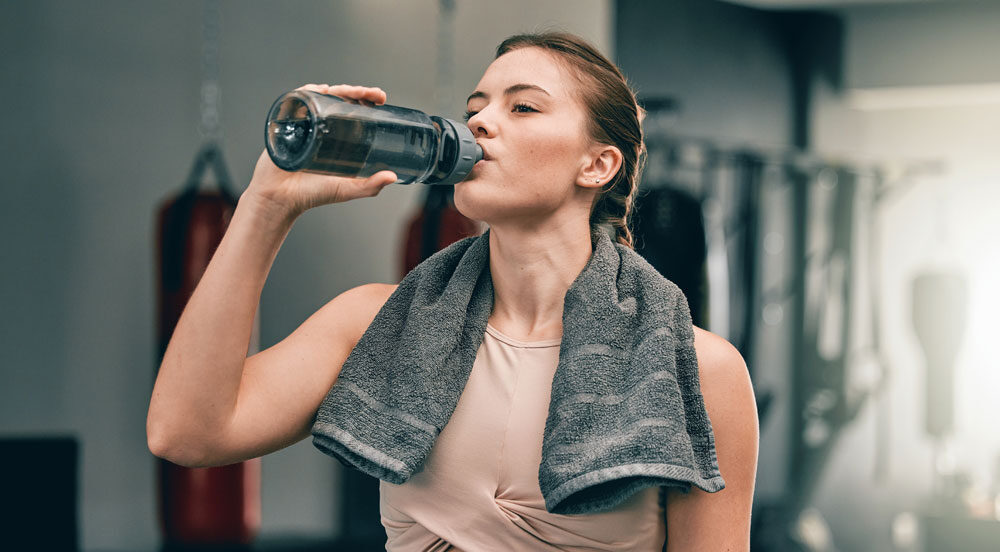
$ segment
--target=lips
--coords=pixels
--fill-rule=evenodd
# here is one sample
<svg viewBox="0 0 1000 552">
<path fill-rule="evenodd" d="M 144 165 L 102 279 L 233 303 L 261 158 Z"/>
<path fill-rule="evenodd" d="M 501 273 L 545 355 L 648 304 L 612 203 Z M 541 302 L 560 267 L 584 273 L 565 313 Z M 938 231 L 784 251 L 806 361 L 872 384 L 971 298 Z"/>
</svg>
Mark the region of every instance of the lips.
<svg viewBox="0 0 1000 552">
<path fill-rule="evenodd" d="M 483 152 L 483 155 L 482 160 L 489 161 L 487 160 L 492 160 L 492 158 L 485 146 L 481 143 L 477 144 L 482 148 Z"/>
</svg>

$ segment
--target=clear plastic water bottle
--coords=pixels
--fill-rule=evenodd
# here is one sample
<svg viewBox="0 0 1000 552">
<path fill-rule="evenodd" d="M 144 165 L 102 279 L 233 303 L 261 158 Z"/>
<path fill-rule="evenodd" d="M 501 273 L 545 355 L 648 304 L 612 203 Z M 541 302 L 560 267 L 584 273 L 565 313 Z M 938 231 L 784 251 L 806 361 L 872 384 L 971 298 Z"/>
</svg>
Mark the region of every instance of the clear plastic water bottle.
<svg viewBox="0 0 1000 552">
<path fill-rule="evenodd" d="M 279 168 L 289 171 L 301 171 L 350 177 L 367 177 L 381 170 L 395 171 L 398 184 L 420 183 L 442 185 L 454 184 L 463 180 L 482 157 L 482 150 L 465 124 L 453 120 L 425 114 L 421 111 L 389 105 L 367 106 L 347 102 L 337 97 L 306 90 L 296 90 L 282 95 L 273 104 L 268 114 L 266 125 L 266 146 L 271 159 Z"/>
</svg>

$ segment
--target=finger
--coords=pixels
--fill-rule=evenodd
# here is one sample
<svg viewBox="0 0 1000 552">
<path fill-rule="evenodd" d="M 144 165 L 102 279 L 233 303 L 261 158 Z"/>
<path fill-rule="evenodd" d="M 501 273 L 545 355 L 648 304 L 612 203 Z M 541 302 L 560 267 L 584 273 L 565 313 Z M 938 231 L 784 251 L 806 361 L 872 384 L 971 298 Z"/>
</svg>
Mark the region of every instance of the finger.
<svg viewBox="0 0 1000 552">
<path fill-rule="evenodd" d="M 321 93 L 325 93 L 329 85 L 317 84 L 306 84 L 295 89 L 298 90 L 307 90 Z"/>
<path fill-rule="evenodd" d="M 361 96 L 357 99 L 364 101 L 370 102 L 376 105 L 380 105 L 385 103 L 387 99 L 387 93 L 380 88 L 376 87 L 366 87 L 361 90 Z"/>
<path fill-rule="evenodd" d="M 364 89 L 363 95 L 361 99 L 366 100 L 375 104 L 380 105 L 385 103 L 387 99 L 387 95 L 385 91 L 377 87 L 369 87 Z"/>
<path fill-rule="evenodd" d="M 377 186 L 381 188 L 398 180 L 397 175 L 392 171 L 382 170 L 369 177 L 367 184 L 371 186 Z"/>
<path fill-rule="evenodd" d="M 378 105 L 385 103 L 387 96 L 385 92 L 380 88 L 376 87 L 367 87 L 347 85 L 337 85 L 329 87 L 328 93 L 347 99 L 347 98 L 363 102 L 368 101 Z"/>
<path fill-rule="evenodd" d="M 358 95 L 360 87 L 344 84 L 340 84 L 336 85 L 332 85 L 328 86 L 328 93 L 334 95 L 344 98 L 354 99 Z"/>
</svg>

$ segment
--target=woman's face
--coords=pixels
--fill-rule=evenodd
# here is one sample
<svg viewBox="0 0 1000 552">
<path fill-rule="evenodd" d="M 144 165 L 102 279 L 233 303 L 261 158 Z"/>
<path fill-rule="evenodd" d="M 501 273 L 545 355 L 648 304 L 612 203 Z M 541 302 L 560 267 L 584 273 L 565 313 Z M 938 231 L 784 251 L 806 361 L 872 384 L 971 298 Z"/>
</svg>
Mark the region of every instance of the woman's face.
<svg viewBox="0 0 1000 552">
<path fill-rule="evenodd" d="M 588 210 L 593 193 L 592 189 L 575 185 L 582 170 L 589 163 L 591 142 L 586 131 L 586 114 L 575 94 L 578 84 L 565 66 L 544 50 L 532 46 L 510 51 L 492 62 L 469 98 L 467 105 L 469 127 L 484 150 L 484 160 L 476 164 L 468 179 L 456 185 L 454 198 L 457 209 L 466 216 L 493 225 L 506 222 L 531 225 L 546 219 L 563 206 L 569 204 Z"/>
</svg>

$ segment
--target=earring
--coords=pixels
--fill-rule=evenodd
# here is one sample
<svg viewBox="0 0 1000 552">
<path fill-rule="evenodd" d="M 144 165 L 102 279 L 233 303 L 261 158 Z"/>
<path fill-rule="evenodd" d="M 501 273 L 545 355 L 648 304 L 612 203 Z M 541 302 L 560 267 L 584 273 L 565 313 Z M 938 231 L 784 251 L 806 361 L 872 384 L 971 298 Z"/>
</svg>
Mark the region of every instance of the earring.
<svg viewBox="0 0 1000 552">
<path fill-rule="evenodd" d="M 595 183 L 599 183 L 598 184 L 600 183 L 600 179 L 595 179 Z"/>
</svg>

